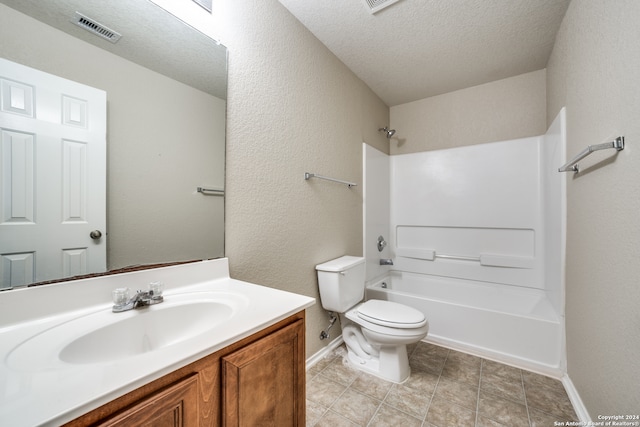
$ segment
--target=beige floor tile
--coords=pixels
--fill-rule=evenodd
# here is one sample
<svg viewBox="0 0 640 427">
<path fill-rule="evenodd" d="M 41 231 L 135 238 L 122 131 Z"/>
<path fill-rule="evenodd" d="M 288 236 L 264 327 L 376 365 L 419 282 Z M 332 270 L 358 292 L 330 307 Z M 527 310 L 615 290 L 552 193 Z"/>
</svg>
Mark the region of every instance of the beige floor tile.
<svg viewBox="0 0 640 427">
<path fill-rule="evenodd" d="M 393 387 L 386 397 L 384 403 L 398 409 L 411 415 L 422 419 L 426 414 L 431 401 L 432 393 L 423 393 L 402 385 L 398 384 L 393 386 Z"/>
<path fill-rule="evenodd" d="M 557 379 L 534 373 L 533 372 L 523 371 L 523 379 L 525 384 L 536 385 L 542 386 L 550 389 L 557 393 L 564 394 L 566 393 L 565 389 L 561 381 Z"/>
<path fill-rule="evenodd" d="M 383 400 L 393 385 L 393 383 L 365 373 L 360 373 L 353 382 L 350 387 L 354 389 L 379 400 Z"/>
<path fill-rule="evenodd" d="M 410 366 L 413 371 L 431 372 L 437 375 L 440 375 L 447 357 L 450 350 L 430 344 L 421 342 L 416 348 L 409 359 Z"/>
<path fill-rule="evenodd" d="M 477 407 L 478 400 L 478 387 L 467 383 L 455 381 L 445 377 L 441 376 L 434 394 L 434 399 L 438 398 L 443 399 L 475 411 Z"/>
<path fill-rule="evenodd" d="M 314 427 L 364 427 L 364 425 L 360 425 L 353 422 L 330 410 L 329 410 L 324 417 L 317 422 Z"/>
<path fill-rule="evenodd" d="M 522 372 L 520 369 L 493 361 L 483 359 L 482 366 L 482 374 L 488 374 L 510 379 L 515 380 L 522 380 Z"/>
<path fill-rule="evenodd" d="M 316 364 L 310 368 L 307 372 L 307 376 L 314 376 L 321 372 L 323 370 L 336 359 L 336 355 L 332 353 L 316 362 Z"/>
<path fill-rule="evenodd" d="M 424 352 L 435 355 L 445 357 L 449 354 L 450 350 L 444 347 L 430 343 L 422 341 L 418 343 L 417 342 L 416 351 Z"/>
<path fill-rule="evenodd" d="M 414 426 L 429 427 L 540 427 L 553 426 L 556 421 L 578 421 L 575 413 L 560 381 L 499 363 L 479 358 L 420 341 L 408 350 L 412 372 L 410 378 L 402 384 L 394 384 L 348 366 L 345 362 L 346 348 L 341 345 L 307 372 L 307 427 L 374 427 L 389 426 L 410 427 Z"/>
<path fill-rule="evenodd" d="M 528 414 L 526 406 L 504 398 L 481 391 L 478 406 L 478 412 L 481 417 L 487 418 L 507 426 L 514 427 L 528 427 L 529 423 Z"/>
<path fill-rule="evenodd" d="M 488 418 L 478 415 L 476 422 L 476 426 L 474 427 L 509 427 L 511 426 L 506 426 Z"/>
<path fill-rule="evenodd" d="M 502 376 L 492 373 L 488 373 L 483 371 L 480 386 L 482 390 L 498 396 L 502 397 L 524 404 L 525 402 L 525 397 L 523 384 L 521 379 L 508 376 Z"/>
<path fill-rule="evenodd" d="M 327 410 L 327 408 L 315 402 L 311 401 L 307 399 L 306 402 L 306 426 L 311 427 L 315 425 L 325 413 Z"/>
<path fill-rule="evenodd" d="M 320 374 L 335 381 L 345 385 L 349 385 L 357 378 L 361 371 L 357 370 L 350 365 L 346 357 L 338 357 L 330 363 Z"/>
<path fill-rule="evenodd" d="M 330 407 L 345 391 L 347 387 L 344 385 L 331 380 L 322 375 L 318 375 L 309 382 L 307 384 L 306 391 L 307 399 L 326 407 Z"/>
<path fill-rule="evenodd" d="M 415 350 L 417 348 L 419 343 L 413 343 L 415 344 L 411 344 L 407 345 L 407 353 L 410 357 Z"/>
<path fill-rule="evenodd" d="M 374 416 L 368 425 L 368 427 L 421 427 L 422 423 L 422 420 L 400 411 L 392 407 L 383 404 Z"/>
<path fill-rule="evenodd" d="M 381 403 L 380 401 L 372 398 L 356 391 L 348 388 L 343 395 L 334 402 L 330 409 L 340 415 L 359 425 L 365 425 L 369 422 L 376 412 Z"/>
<path fill-rule="evenodd" d="M 444 366 L 445 360 L 446 362 L 446 357 L 438 356 L 434 356 L 426 354 L 415 354 L 409 359 L 409 363 L 410 367 L 413 372 L 428 372 L 432 373 L 436 375 L 440 375 Z"/>
<path fill-rule="evenodd" d="M 548 387 L 542 383 L 530 382 L 526 382 L 524 387 L 527 403 L 529 407 L 559 418 L 570 420 L 578 420 L 570 401 L 564 389 L 560 390 L 556 387 Z"/>
<path fill-rule="evenodd" d="M 445 363 L 442 373 L 443 376 L 457 381 L 467 382 L 473 385 L 479 385 L 480 371 L 482 359 L 478 357 L 455 351 L 450 351 Z"/>
<path fill-rule="evenodd" d="M 566 425 L 567 421 L 579 421 L 576 419 L 569 419 L 561 418 L 548 414 L 544 413 L 540 411 L 530 407 L 529 412 L 531 427 L 548 427 L 560 425 L 555 423 L 563 423 Z"/>
<path fill-rule="evenodd" d="M 438 382 L 439 376 L 430 372 L 420 371 L 412 371 L 409 378 L 403 383 L 403 385 L 414 390 L 423 394 L 431 394 L 434 392 Z"/>
<path fill-rule="evenodd" d="M 438 398 L 434 398 L 430 405 L 425 421 L 430 424 L 437 427 L 474 427 L 476 415 L 475 411 L 457 405 L 444 399 Z"/>
</svg>

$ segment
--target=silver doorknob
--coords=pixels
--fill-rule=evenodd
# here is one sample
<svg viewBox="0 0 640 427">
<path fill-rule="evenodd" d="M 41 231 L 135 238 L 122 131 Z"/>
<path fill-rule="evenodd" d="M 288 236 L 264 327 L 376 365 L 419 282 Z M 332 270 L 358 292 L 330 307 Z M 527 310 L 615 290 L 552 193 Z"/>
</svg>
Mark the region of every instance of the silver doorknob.
<svg viewBox="0 0 640 427">
<path fill-rule="evenodd" d="M 101 231 L 97 230 L 95 230 L 90 232 L 90 237 L 95 240 L 101 239 L 102 235 Z"/>
</svg>

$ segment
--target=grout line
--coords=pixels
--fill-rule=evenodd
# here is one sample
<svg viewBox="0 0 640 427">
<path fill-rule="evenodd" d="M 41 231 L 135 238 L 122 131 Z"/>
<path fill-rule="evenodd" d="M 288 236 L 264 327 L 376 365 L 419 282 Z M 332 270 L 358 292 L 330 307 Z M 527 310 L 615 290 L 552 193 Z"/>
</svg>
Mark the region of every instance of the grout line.
<svg viewBox="0 0 640 427">
<path fill-rule="evenodd" d="M 376 409 L 376 410 L 372 416 L 366 424 L 367 427 L 369 426 L 378 413 L 383 403 L 384 402 L 380 402 L 380 403 Z"/>
<path fill-rule="evenodd" d="M 430 408 L 432 404 L 443 374 L 445 366 L 450 354 L 451 354 L 451 349 L 446 348 L 447 350 L 447 354 L 439 372 L 438 377 L 438 379 L 435 386 L 426 412 L 423 418 L 423 426 L 426 422 L 426 419 L 429 413 Z"/>
<path fill-rule="evenodd" d="M 478 424 L 479 413 L 480 397 L 481 386 L 482 382 L 483 368 L 485 361 L 485 359 L 481 358 L 480 369 L 480 373 L 478 383 L 477 403 L 476 404 L 476 414 L 474 426 L 477 426 Z"/>
<path fill-rule="evenodd" d="M 523 372 L 524 371 L 520 370 L 520 375 L 521 383 L 523 391 L 525 404 L 525 408 L 527 412 L 528 421 L 530 427 L 532 424 L 531 417 L 529 409 L 527 395 L 525 386 L 524 381 L 524 377 Z"/>
</svg>

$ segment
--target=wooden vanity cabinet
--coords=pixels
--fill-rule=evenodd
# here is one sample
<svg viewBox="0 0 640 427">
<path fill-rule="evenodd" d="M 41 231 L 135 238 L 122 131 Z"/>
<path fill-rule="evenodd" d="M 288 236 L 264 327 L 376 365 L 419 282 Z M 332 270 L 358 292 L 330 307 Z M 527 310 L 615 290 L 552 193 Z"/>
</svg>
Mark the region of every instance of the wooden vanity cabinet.
<svg viewBox="0 0 640 427">
<path fill-rule="evenodd" d="M 222 358 L 222 406 L 223 426 L 258 426 L 291 427 L 304 425 L 305 398 L 304 389 L 300 390 L 300 377 L 305 375 L 303 351 L 298 350 L 300 331 L 297 322 Z M 302 372 L 297 371 L 302 364 Z"/>
<path fill-rule="evenodd" d="M 303 310 L 278 323 L 135 390 L 68 423 L 66 427 L 91 426 L 171 426 L 198 427 L 265 426 L 281 427 L 305 425 L 305 319 Z"/>
</svg>

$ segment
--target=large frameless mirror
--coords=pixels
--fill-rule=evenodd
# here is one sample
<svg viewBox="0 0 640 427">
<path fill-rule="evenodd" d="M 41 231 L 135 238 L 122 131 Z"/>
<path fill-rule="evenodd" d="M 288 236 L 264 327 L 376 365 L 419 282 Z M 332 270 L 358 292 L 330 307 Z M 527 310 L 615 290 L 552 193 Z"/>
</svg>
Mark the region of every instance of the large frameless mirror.
<svg viewBox="0 0 640 427">
<path fill-rule="evenodd" d="M 227 57 L 226 48 L 147 0 L 85 1 L 0 0 L 0 48 L 3 109 L 0 124 L 2 135 L 0 150 L 0 289 L 135 266 L 224 257 L 224 176 Z M 90 130 L 98 120 L 104 120 L 103 178 L 95 172 L 103 166 L 94 167 L 81 131 Z M 53 79 L 40 82 L 40 74 L 103 92 L 106 101 L 88 101 L 65 86 L 59 88 Z M 105 223 L 93 226 L 89 201 L 102 191 Z M 32 124 L 34 120 L 47 120 L 47 115 L 72 124 L 52 137 L 47 133 L 51 123 Z M 61 113 L 40 113 L 50 107 L 39 104 L 58 92 L 63 101 L 51 103 Z M 47 138 L 64 141 L 46 154 L 42 147 Z M 33 117 L 26 117 L 22 107 L 28 106 L 33 98 Z M 105 108 L 101 119 L 91 115 L 102 102 Z M 103 260 L 93 261 L 89 255 L 97 250 L 103 252 Z M 115 43 L 102 33 L 106 31 L 121 35 Z M 80 239 L 70 244 L 65 239 L 75 233 Z M 56 226 L 50 230 L 42 219 Z M 83 225 L 76 231 L 70 231 L 73 226 Z M 23 230 L 32 230 L 20 238 Z"/>
</svg>

